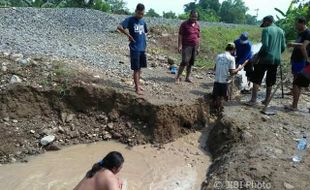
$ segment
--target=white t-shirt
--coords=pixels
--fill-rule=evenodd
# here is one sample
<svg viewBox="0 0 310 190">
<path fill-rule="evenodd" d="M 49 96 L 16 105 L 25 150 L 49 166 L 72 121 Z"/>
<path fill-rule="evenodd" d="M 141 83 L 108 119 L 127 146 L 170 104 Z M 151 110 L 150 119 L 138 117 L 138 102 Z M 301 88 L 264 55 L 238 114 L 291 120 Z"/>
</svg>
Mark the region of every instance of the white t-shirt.
<svg viewBox="0 0 310 190">
<path fill-rule="evenodd" d="M 215 78 L 215 82 L 222 83 L 228 83 L 230 74 L 229 70 L 231 69 L 235 69 L 236 67 L 235 62 L 235 58 L 228 52 L 224 52 L 226 53 L 219 54 L 216 59 L 216 65 Z"/>
</svg>

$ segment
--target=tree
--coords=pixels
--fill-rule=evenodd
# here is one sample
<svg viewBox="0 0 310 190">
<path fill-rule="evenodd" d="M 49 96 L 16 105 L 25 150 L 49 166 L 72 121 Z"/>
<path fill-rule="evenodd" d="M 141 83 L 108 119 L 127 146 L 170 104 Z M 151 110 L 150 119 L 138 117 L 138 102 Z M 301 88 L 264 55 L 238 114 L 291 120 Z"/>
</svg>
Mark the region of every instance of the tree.
<svg viewBox="0 0 310 190">
<path fill-rule="evenodd" d="M 175 13 L 171 11 L 167 12 L 163 12 L 163 17 L 169 19 L 176 19 L 177 17 Z"/>
<path fill-rule="evenodd" d="M 189 13 L 191 10 L 195 10 L 197 6 L 198 5 L 194 2 L 190 2 L 192 3 L 185 4 L 184 7 L 184 11 L 185 13 Z"/>
<path fill-rule="evenodd" d="M 146 14 L 147 17 L 160 17 L 160 15 L 159 14 L 155 12 L 155 10 L 151 8 L 150 10 L 149 8 L 149 10 Z"/>
<path fill-rule="evenodd" d="M 251 25 L 256 25 L 258 23 L 257 18 L 258 17 L 248 14 L 246 14 L 246 24 Z"/>
<path fill-rule="evenodd" d="M 245 3 L 241 0 L 225 0 L 222 4 L 220 9 L 219 16 L 221 17 L 221 21 L 229 23 L 244 24 L 246 21 L 246 13 L 248 10 L 248 9 L 245 5 Z"/>
<path fill-rule="evenodd" d="M 117 14 L 128 14 L 129 12 L 129 11 L 126 6 L 126 2 L 125 2 L 122 0 L 106 0 L 105 2 L 109 4 L 111 12 Z"/>
<path fill-rule="evenodd" d="M 219 1 L 220 0 L 199 0 L 199 3 L 198 4 L 202 9 L 207 10 L 212 10 L 216 12 L 214 13 L 218 13 L 220 9 L 221 5 Z"/>
<path fill-rule="evenodd" d="M 100 0 L 94 0 L 93 4 L 92 2 L 90 2 L 91 4 L 91 8 L 105 12 L 108 12 L 110 9 L 110 5 L 104 1 Z"/>
</svg>

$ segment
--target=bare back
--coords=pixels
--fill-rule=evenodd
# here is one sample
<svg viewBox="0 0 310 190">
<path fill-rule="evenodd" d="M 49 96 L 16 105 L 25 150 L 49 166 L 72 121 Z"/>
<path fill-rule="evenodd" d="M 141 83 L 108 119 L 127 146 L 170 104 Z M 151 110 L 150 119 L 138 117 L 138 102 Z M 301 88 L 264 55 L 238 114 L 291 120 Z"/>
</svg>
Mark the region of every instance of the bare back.
<svg viewBox="0 0 310 190">
<path fill-rule="evenodd" d="M 84 177 L 81 181 L 73 190 L 120 190 L 119 185 L 119 183 L 117 178 L 110 170 L 104 169 L 102 169 L 99 171 L 91 178 Z"/>
</svg>

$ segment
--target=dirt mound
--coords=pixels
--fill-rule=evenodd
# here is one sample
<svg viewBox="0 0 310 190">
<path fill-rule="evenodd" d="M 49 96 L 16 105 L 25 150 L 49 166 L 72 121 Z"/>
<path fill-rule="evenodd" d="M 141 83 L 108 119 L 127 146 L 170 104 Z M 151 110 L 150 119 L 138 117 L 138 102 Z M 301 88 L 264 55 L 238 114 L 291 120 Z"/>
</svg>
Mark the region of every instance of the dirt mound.
<svg viewBox="0 0 310 190">
<path fill-rule="evenodd" d="M 104 140 L 116 139 L 131 146 L 139 144 L 152 143 L 165 143 L 204 126 L 206 122 L 205 116 L 208 111 L 203 103 L 198 101 L 191 104 L 153 104 L 144 98 L 138 97 L 126 91 L 111 87 L 109 82 L 69 68 L 63 63 L 52 63 L 45 60 L 29 60 L 26 65 L 21 65 L 20 61 L 13 61 L 4 59 L 5 72 L 2 68 L 0 99 L 1 106 L 0 115 L 0 127 L 4 130 L 0 138 L 0 163 L 13 162 L 17 159 L 24 160 L 25 156 L 41 153 L 44 149 L 40 144 L 40 139 L 47 135 L 52 135 L 56 136 L 55 146 L 60 146 L 83 143 L 89 143 Z M 12 83 L 14 76 L 19 79 Z"/>
<path fill-rule="evenodd" d="M 296 115 L 288 115 L 282 110 L 278 111 L 278 115 L 270 117 L 259 114 L 259 110 L 246 108 L 242 106 L 236 107 L 228 104 L 223 118 L 218 120 L 215 125 L 211 130 L 207 141 L 207 145 L 213 157 L 213 163 L 209 169 L 206 180 L 202 189 L 206 190 L 213 189 L 228 189 L 233 187 L 237 189 L 271 189 L 276 190 L 289 189 L 293 186 L 293 189 L 303 190 L 308 188 L 308 179 L 310 178 L 309 165 L 309 156 L 304 156 L 302 162 L 298 164 L 292 163 L 292 157 L 295 153 L 296 139 L 302 137 L 302 133 L 309 130 L 309 118 L 308 113 Z M 239 115 L 246 110 L 248 114 Z"/>
</svg>

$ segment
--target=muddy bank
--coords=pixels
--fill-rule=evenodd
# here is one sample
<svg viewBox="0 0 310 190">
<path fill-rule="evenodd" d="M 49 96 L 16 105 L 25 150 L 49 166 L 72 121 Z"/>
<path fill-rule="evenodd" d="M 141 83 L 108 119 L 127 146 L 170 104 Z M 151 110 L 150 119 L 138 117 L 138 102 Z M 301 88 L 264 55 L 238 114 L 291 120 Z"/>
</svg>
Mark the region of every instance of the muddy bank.
<svg viewBox="0 0 310 190">
<path fill-rule="evenodd" d="M 236 103 L 229 103 L 225 109 L 224 117 L 218 120 L 213 128 L 210 132 L 207 145 L 213 157 L 213 163 L 210 167 L 202 189 L 206 190 L 213 189 L 269 189 L 276 190 L 291 189 L 304 190 L 309 188 L 310 170 L 310 157 L 308 153 L 300 164 L 294 164 L 291 159 L 295 152 L 296 140 L 302 137 L 303 133 L 309 134 L 309 113 L 286 113 L 284 109 L 278 108 L 278 114 L 272 117 L 266 116 L 258 112 L 262 107 L 250 108 L 240 105 L 236 106 Z M 239 115 L 247 111 L 247 115 Z"/>
<path fill-rule="evenodd" d="M 25 65 L 4 58 L 5 64 L 1 64 L 7 68 L 1 71 L 0 100 L 1 107 L 0 112 L 0 126 L 3 132 L 0 139 L 0 163 L 14 162 L 17 160 L 26 161 L 24 156 L 37 154 L 46 151 L 39 143 L 40 139 L 48 135 L 56 136 L 55 146 L 53 150 L 65 145 L 96 142 L 97 141 L 114 139 L 132 146 L 140 144 L 152 143 L 159 144 L 166 143 L 205 126 L 206 122 L 205 116 L 208 111 L 204 103 L 198 101 L 188 104 L 153 104 L 143 97 L 139 97 L 121 88 L 117 88 L 107 80 L 102 78 L 98 79 L 88 73 L 77 71 L 59 62 L 55 63 L 41 60 L 32 60 Z M 18 82 L 11 82 L 14 77 L 20 78 Z"/>
</svg>

